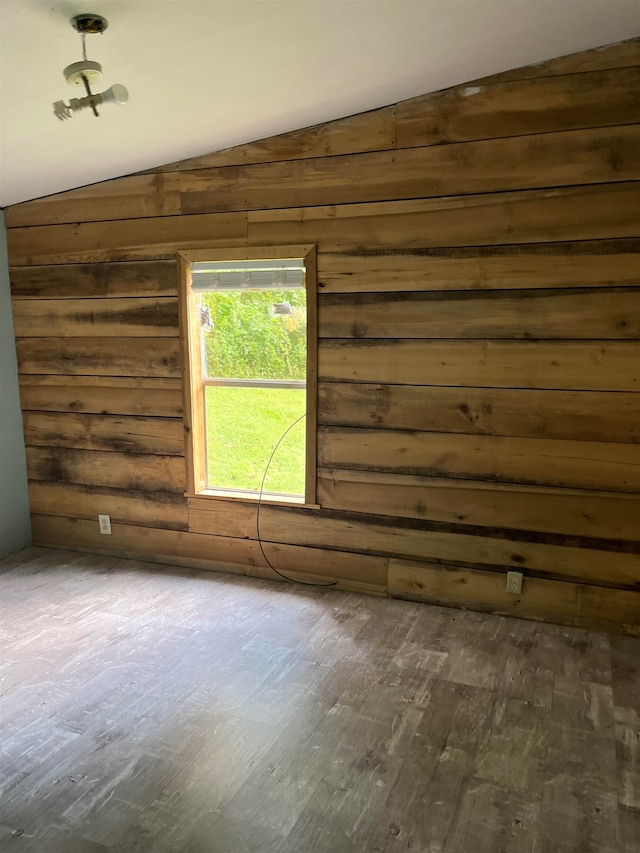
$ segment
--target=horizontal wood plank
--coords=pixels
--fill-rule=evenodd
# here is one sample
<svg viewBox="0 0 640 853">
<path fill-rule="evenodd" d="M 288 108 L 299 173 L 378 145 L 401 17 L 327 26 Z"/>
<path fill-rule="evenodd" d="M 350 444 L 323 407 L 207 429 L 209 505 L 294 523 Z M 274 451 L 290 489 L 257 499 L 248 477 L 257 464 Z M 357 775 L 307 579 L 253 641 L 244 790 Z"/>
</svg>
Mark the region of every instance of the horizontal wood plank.
<svg viewBox="0 0 640 853">
<path fill-rule="evenodd" d="M 205 536 L 186 532 L 114 523 L 111 537 L 100 536 L 95 522 L 82 519 L 72 519 L 33 514 L 32 521 L 34 542 L 50 546 L 85 550 L 95 553 L 111 553 L 154 562 L 188 566 L 208 570 L 219 570 L 283 581 L 266 563 L 256 541 L 222 536 Z M 265 548 L 270 560 L 277 569 L 292 578 L 314 582 L 335 582 L 335 588 L 377 594 L 385 593 L 388 559 L 379 556 L 347 554 L 334 550 L 286 545 L 266 544 Z"/>
<path fill-rule="evenodd" d="M 247 234 L 247 218 L 244 212 L 198 216 L 170 216 L 139 219 L 124 219 L 111 222 L 92 222 L 7 229 L 9 266 L 83 263 L 160 258 L 173 255 L 179 248 L 199 248 L 207 246 L 245 245 Z"/>
<path fill-rule="evenodd" d="M 388 471 L 442 477 L 627 492 L 640 492 L 640 445 L 546 439 L 383 430 L 323 427 L 318 431 L 318 457 L 320 466 L 327 467 Z"/>
<path fill-rule="evenodd" d="M 554 290 L 469 293 L 471 292 L 427 293 L 326 294 L 319 301 L 319 336 L 331 338 L 360 338 L 549 339 L 640 339 L 640 288 L 618 288 L 613 289 Z"/>
<path fill-rule="evenodd" d="M 112 533 L 110 537 L 101 536 L 96 523 L 87 519 L 81 519 L 32 514 L 31 518 L 34 542 L 53 547 L 73 548 L 94 553 L 110 554 L 153 562 L 187 566 L 203 569 L 229 571 L 256 577 L 278 578 L 265 563 L 256 542 L 224 537 L 206 537 L 179 531 L 125 524 L 112 524 Z"/>
<path fill-rule="evenodd" d="M 11 266 L 150 258 L 182 248 L 196 248 L 205 245 L 240 245 L 246 241 L 248 216 L 249 242 L 254 245 L 298 242 L 319 244 L 322 251 L 341 251 L 365 248 L 400 248 L 478 245 L 630 237 L 639 236 L 635 212 L 640 194 L 635 182 L 555 190 L 534 190 L 412 201 L 381 202 L 327 207 L 227 213 L 119 221 L 115 223 L 88 223 L 8 229 L 9 258 Z M 611 211 L 605 223 L 599 214 L 604 206 Z"/>
<path fill-rule="evenodd" d="M 25 444 L 34 446 L 76 448 L 80 449 L 114 451 L 121 453 L 154 454 L 165 456 L 184 456 L 184 438 L 182 420 L 178 418 L 119 416 L 97 414 L 28 412 L 23 412 L 23 421 Z"/>
<path fill-rule="evenodd" d="M 640 284 L 640 241 L 632 239 L 617 241 L 595 241 L 579 243 L 560 243 L 472 248 L 336 253 L 325 252 L 318 255 L 318 272 L 320 293 L 471 290 L 603 287 Z"/>
<path fill-rule="evenodd" d="M 640 65 L 640 38 L 633 38 L 627 40 L 575 53 L 492 75 L 483 79 L 482 83 L 501 82 L 508 82 L 519 79 L 531 79 L 550 76 L 581 73 Z"/>
<path fill-rule="evenodd" d="M 393 249 L 493 245 L 639 237 L 640 227 L 637 212 L 640 201 L 640 183 L 629 182 L 550 190 L 531 190 L 430 199 L 381 202 L 247 212 L 249 244 L 258 245 L 298 242 L 317 244 L 320 252 L 338 252 L 388 248 Z"/>
<path fill-rule="evenodd" d="M 17 267 L 10 270 L 11 292 L 14 299 L 36 299 L 111 297 L 177 296 L 177 266 L 175 260 L 144 261 Z"/>
<path fill-rule="evenodd" d="M 390 597 L 441 605 L 459 607 L 533 619 L 563 622 L 567 624 L 638 636 L 640 632 L 640 592 L 553 581 L 542 578 L 527 578 L 524 582 L 522 595 L 516 596 L 505 591 L 505 574 L 414 563 L 410 561 L 390 560 L 389 573 L 389 593 Z"/>
<path fill-rule="evenodd" d="M 484 535 L 475 535 L 450 529 L 438 529 L 423 522 L 380 517 L 263 505 L 260 514 L 260 537 L 267 542 L 277 542 L 388 556 L 504 569 L 518 567 L 526 572 L 591 582 L 631 587 L 640 584 L 640 553 L 625 552 L 533 541 L 515 540 Z M 207 505 L 207 498 L 189 498 L 189 530 L 194 533 L 254 539 L 256 535 L 256 504 L 214 500 Z"/>
<path fill-rule="evenodd" d="M 164 418 L 181 417 L 183 407 L 181 383 L 179 379 L 162 378 L 106 377 L 102 376 L 69 378 L 63 375 L 34 375 L 24 374 L 19 377 L 20 398 L 23 411 L 82 412 L 109 415 L 135 415 Z"/>
<path fill-rule="evenodd" d="M 404 101 L 396 106 L 396 144 L 398 148 L 441 144 L 473 139 L 492 139 L 528 134 L 542 134 L 556 131 L 633 123 L 638 120 L 637 105 L 640 95 L 640 67 L 630 67 L 622 69 L 599 71 L 510 82 L 485 84 L 481 81 Z"/>
<path fill-rule="evenodd" d="M 116 298 L 25 300 L 13 300 L 13 313 L 16 337 L 83 337 L 93 335 L 103 337 L 176 337 L 178 333 L 178 308 L 177 297 Z"/>
<path fill-rule="evenodd" d="M 334 156 L 369 151 L 389 150 L 395 145 L 395 113 L 393 107 L 386 107 L 330 122 L 277 135 L 177 162 L 163 168 L 181 171 L 258 163 Z"/>
<path fill-rule="evenodd" d="M 153 217 L 180 214 L 180 199 L 178 176 L 174 173 L 166 172 L 146 175 L 135 175 L 118 178 L 11 206 L 6 210 L 6 228 L 49 224 Z"/>
<path fill-rule="evenodd" d="M 637 355 L 638 347 L 634 342 L 610 342 L 442 341 L 336 340 L 324 339 L 319 349 L 319 379 L 327 381 L 343 381 L 394 384 L 470 387 L 475 386 L 489 387 L 615 391 L 638 391 L 640 387 L 640 366 Z"/>
<path fill-rule="evenodd" d="M 640 394 L 618 392 L 552 391 L 488 388 L 463 388 L 335 382 L 326 382 L 319 385 L 319 424 L 327 425 L 459 433 L 633 443 L 640 443 Z"/>
<path fill-rule="evenodd" d="M 138 491 L 85 486 L 61 483 L 51 483 L 31 481 L 29 485 L 29 499 L 32 513 L 59 517 L 91 519 L 97 527 L 97 514 L 108 514 L 112 522 L 180 530 L 187 530 L 188 519 L 186 498 L 182 495 L 156 491 Z"/>
<path fill-rule="evenodd" d="M 287 579 L 314 580 L 321 582 L 332 582 L 337 589 L 361 592 L 377 595 L 384 595 L 386 591 L 388 568 L 388 559 L 377 555 L 348 553 L 329 548 L 320 548 L 280 543 L 263 543 L 263 548 L 271 564 L 280 572 L 284 573 Z M 272 579 L 275 573 L 271 572 L 265 576 Z M 244 540 L 253 545 L 251 540 Z"/>
<path fill-rule="evenodd" d="M 46 482 L 84 485 L 138 491 L 155 491 L 184 494 L 186 486 L 186 480 L 184 459 L 176 456 L 163 456 L 63 448 L 43 447 L 26 447 L 28 479 Z"/>
<path fill-rule="evenodd" d="M 180 173 L 181 210 L 188 214 L 298 207 L 458 195 L 640 179 L 640 124 L 625 127 L 597 129 L 406 149 L 392 152 L 380 152 L 193 171 Z"/>
<path fill-rule="evenodd" d="M 318 500 L 322 507 L 338 510 L 465 525 L 617 540 L 640 541 L 640 495 L 488 483 L 370 471 L 320 468 L 318 472 Z"/>
<path fill-rule="evenodd" d="M 180 358 L 178 338 L 53 338 L 40 338 L 36 343 L 30 338 L 17 339 L 17 348 L 19 372 L 26 374 L 92 375 L 180 377 Z"/>
</svg>

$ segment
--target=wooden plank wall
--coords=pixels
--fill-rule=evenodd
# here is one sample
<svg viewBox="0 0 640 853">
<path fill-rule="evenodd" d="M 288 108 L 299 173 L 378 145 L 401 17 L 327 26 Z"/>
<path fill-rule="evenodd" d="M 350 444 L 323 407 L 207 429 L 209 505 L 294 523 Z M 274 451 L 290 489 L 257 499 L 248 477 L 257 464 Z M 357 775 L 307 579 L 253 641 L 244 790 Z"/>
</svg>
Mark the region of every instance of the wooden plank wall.
<svg viewBox="0 0 640 853">
<path fill-rule="evenodd" d="M 640 191 L 640 42 L 635 40 L 440 92 L 358 116 L 9 208 L 6 213 L 35 543 L 271 576 L 257 545 L 255 506 L 185 496 L 175 251 L 185 247 L 317 243 L 320 292 L 318 508 L 264 507 L 260 527 L 268 556 L 282 571 L 298 578 L 336 581 L 340 587 L 640 634 Z M 505 594 L 505 571 L 516 568 L 526 574 L 522 596 Z M 112 537 L 98 535 L 97 513 L 113 517 Z"/>
</svg>

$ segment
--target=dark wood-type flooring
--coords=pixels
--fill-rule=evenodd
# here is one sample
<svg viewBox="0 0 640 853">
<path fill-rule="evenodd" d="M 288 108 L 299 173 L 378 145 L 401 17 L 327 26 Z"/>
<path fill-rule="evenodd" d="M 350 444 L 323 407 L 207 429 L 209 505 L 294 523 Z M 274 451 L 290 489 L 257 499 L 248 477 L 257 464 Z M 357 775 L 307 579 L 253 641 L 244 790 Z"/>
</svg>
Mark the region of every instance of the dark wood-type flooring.
<svg viewBox="0 0 640 853">
<path fill-rule="evenodd" d="M 418 604 L 33 547 L 0 561 L 0 720 L 0 850 L 45 853 L 365 853 L 528 853 L 636 853 L 640 848 L 640 640 Z"/>
</svg>

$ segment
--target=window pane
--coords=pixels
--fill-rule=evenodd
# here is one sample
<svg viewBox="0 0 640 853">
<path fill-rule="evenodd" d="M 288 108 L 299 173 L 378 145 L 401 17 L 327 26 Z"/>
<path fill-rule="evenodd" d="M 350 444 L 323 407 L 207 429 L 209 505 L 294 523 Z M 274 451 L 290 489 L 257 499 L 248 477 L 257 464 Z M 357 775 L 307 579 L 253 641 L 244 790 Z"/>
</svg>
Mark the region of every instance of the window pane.
<svg viewBox="0 0 640 853">
<path fill-rule="evenodd" d="M 275 379 L 305 380 L 306 374 L 306 291 L 301 288 L 288 290 L 229 292 L 210 292 L 202 294 L 201 301 L 204 311 L 203 352 L 206 378 Z"/>
<path fill-rule="evenodd" d="M 205 392 L 207 436 L 208 489 L 239 489 L 259 491 L 263 475 L 270 455 L 277 442 L 286 430 L 306 409 L 306 392 L 302 389 L 256 388 L 217 386 L 207 386 Z M 304 496 L 305 490 L 305 449 L 306 419 L 302 419 L 285 437 L 273 458 L 265 484 L 265 492 Z"/>
</svg>

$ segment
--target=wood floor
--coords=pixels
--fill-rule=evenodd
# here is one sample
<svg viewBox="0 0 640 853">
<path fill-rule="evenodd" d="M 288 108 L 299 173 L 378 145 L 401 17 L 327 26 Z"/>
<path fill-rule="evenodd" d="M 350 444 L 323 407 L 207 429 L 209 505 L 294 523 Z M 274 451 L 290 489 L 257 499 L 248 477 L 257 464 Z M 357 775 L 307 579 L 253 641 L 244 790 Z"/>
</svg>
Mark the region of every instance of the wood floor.
<svg viewBox="0 0 640 853">
<path fill-rule="evenodd" d="M 0 560 L 0 676 L 2 739 L 0 747 L 0 850 L 45 853 L 369 853 L 528 853 L 636 853 L 640 847 L 640 640 L 372 597 L 37 548 Z"/>
</svg>

